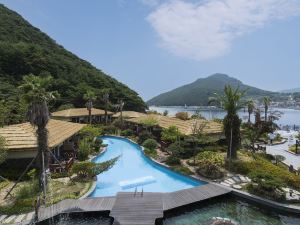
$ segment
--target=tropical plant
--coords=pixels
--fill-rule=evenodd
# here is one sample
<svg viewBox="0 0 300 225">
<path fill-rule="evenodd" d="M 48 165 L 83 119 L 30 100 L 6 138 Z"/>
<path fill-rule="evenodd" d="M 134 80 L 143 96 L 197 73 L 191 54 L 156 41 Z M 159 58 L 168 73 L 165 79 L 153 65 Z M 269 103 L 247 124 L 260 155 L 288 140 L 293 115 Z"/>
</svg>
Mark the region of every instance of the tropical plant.
<svg viewBox="0 0 300 225">
<path fill-rule="evenodd" d="M 152 139 L 148 139 L 144 141 L 142 145 L 144 147 L 147 149 L 151 150 L 155 150 L 158 146 L 158 144 L 156 140 Z"/>
<path fill-rule="evenodd" d="M 140 132 L 138 136 L 138 143 L 141 144 L 146 140 L 148 139 L 152 139 L 156 138 L 148 131 L 144 130 Z"/>
<path fill-rule="evenodd" d="M 7 150 L 5 146 L 5 140 L 1 135 L 0 137 L 0 165 L 6 160 L 7 154 Z"/>
<path fill-rule="evenodd" d="M 228 159 L 237 159 L 237 151 L 240 146 L 241 137 L 240 136 L 240 131 L 241 121 L 239 117 L 237 112 L 245 105 L 242 101 L 242 97 L 245 95 L 245 91 L 240 91 L 239 87 L 233 89 L 230 85 L 226 85 L 224 89 L 224 95 L 220 95 L 216 94 L 216 96 L 210 99 L 210 103 L 215 102 L 219 103 L 220 107 L 224 109 L 227 113 L 223 121 L 223 127 L 225 134 L 226 140 L 228 145 L 227 156 Z"/>
<path fill-rule="evenodd" d="M 255 107 L 254 101 L 252 99 L 248 101 L 247 104 L 248 118 L 248 123 L 251 123 L 251 115 L 253 114 Z"/>
<path fill-rule="evenodd" d="M 116 157 L 112 159 L 101 163 L 96 163 L 88 161 L 78 162 L 73 165 L 71 171 L 73 174 L 77 174 L 78 177 L 82 179 L 89 178 L 89 179 L 94 177 L 95 176 L 108 170 L 114 166 L 117 161 L 118 161 L 119 157 Z"/>
<path fill-rule="evenodd" d="M 90 125 L 86 125 L 88 126 L 83 127 L 80 131 L 79 133 L 81 137 L 86 138 L 90 141 L 92 142 L 96 136 L 97 137 L 100 136 L 103 132 L 103 131 L 102 127 Z"/>
<path fill-rule="evenodd" d="M 48 103 L 56 97 L 57 93 L 55 92 L 49 92 L 47 89 L 52 79 L 52 76 L 42 77 L 35 76 L 32 74 L 23 77 L 23 84 L 19 87 L 23 92 L 23 96 L 26 102 L 29 104 L 27 114 L 27 118 L 30 123 L 37 128 L 36 132 L 37 134 L 38 156 L 39 178 L 39 186 L 42 188 L 44 200 L 45 202 L 47 184 L 48 182 L 46 172 L 49 166 L 48 137 L 48 131 L 46 126 L 49 120 L 49 116 Z"/>
<path fill-rule="evenodd" d="M 84 138 L 80 140 L 78 148 L 77 157 L 79 161 L 83 161 L 87 160 L 90 154 L 92 149 L 91 148 L 91 142 L 86 138 Z"/>
<path fill-rule="evenodd" d="M 209 151 L 206 151 L 199 153 L 196 158 L 196 160 L 198 167 L 197 172 L 202 175 L 213 179 L 222 177 L 224 174 L 222 170 L 222 168 L 224 164 L 224 157 L 218 153 Z"/>
<path fill-rule="evenodd" d="M 182 120 L 188 120 L 189 118 L 189 116 L 187 112 L 179 112 L 175 114 L 175 117 Z"/>
<path fill-rule="evenodd" d="M 270 97 L 266 96 L 263 98 L 264 111 L 265 113 L 265 122 L 269 121 L 268 120 L 268 113 L 269 107 L 271 103 L 271 101 Z"/>
<path fill-rule="evenodd" d="M 255 148 L 255 144 L 260 137 L 261 135 L 261 131 L 258 126 L 257 128 L 256 126 L 251 124 L 246 124 L 248 125 L 244 127 L 244 135 L 247 141 L 248 140 L 250 143 L 250 147 L 254 154 Z"/>
<path fill-rule="evenodd" d="M 167 116 L 169 112 L 167 111 L 169 110 L 165 110 L 163 113 L 163 116 Z"/>
<path fill-rule="evenodd" d="M 176 156 L 171 155 L 167 157 L 166 162 L 167 165 L 172 166 L 180 165 L 181 163 L 180 158 L 179 158 Z"/>
<path fill-rule="evenodd" d="M 107 92 L 106 91 L 103 95 L 103 99 L 105 107 L 104 106 L 105 114 L 105 124 L 109 123 L 108 122 L 108 114 L 109 100 L 109 93 Z"/>
<path fill-rule="evenodd" d="M 89 122 L 91 125 L 92 121 L 92 114 L 93 102 L 94 101 L 96 100 L 96 96 L 94 92 L 90 90 L 89 90 L 84 94 L 83 99 L 87 101 L 86 103 L 86 107 L 89 113 Z"/>
<path fill-rule="evenodd" d="M 178 141 L 182 135 L 176 126 L 169 126 L 171 127 L 162 130 L 161 135 L 161 140 L 163 140 L 163 141 L 172 143 Z"/>
</svg>

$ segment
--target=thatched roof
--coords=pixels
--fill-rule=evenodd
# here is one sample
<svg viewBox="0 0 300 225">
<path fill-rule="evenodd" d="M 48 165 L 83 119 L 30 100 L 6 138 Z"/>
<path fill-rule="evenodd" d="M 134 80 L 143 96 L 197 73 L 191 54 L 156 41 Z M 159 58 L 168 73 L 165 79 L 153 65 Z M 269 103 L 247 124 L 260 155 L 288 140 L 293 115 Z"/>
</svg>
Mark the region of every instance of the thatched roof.
<svg viewBox="0 0 300 225">
<path fill-rule="evenodd" d="M 22 151 L 28 149 L 32 150 L 37 148 L 37 138 L 35 133 L 36 129 L 29 123 L 24 123 L 20 124 L 12 125 L 0 128 L 0 136 L 3 136 L 5 138 L 6 144 L 7 149 L 12 150 L 18 150 Z M 75 134 L 82 129 L 86 125 L 75 123 L 67 122 L 58 120 L 50 119 L 47 125 L 47 128 L 49 132 L 48 137 L 48 144 L 50 148 L 55 147 L 74 135 Z"/>
<path fill-rule="evenodd" d="M 89 116 L 89 111 L 85 108 L 70 108 L 72 109 L 68 109 L 51 113 L 51 116 L 54 117 L 59 117 L 70 118 L 74 117 Z M 100 109 L 92 108 L 91 113 L 93 115 L 99 116 L 101 115 L 105 115 L 105 111 Z M 113 113 L 109 111 L 107 113 L 110 115 L 114 114 Z"/>
<path fill-rule="evenodd" d="M 122 114 L 124 118 L 138 118 L 146 115 L 147 114 L 133 111 L 123 111 Z M 119 112 L 115 114 L 112 116 L 116 118 L 119 117 L 121 113 Z"/>
<path fill-rule="evenodd" d="M 204 119 L 193 119 L 187 120 L 185 121 L 177 118 L 153 114 L 148 114 L 150 115 L 145 115 L 141 117 L 137 118 L 125 119 L 128 121 L 134 123 L 140 124 L 144 124 L 148 122 L 151 123 L 155 122 L 157 126 L 161 127 L 162 128 L 168 128 L 171 126 L 176 126 L 182 134 L 188 135 L 192 134 L 192 131 L 195 123 L 197 123 L 199 127 L 200 125 L 201 124 L 206 123 L 204 130 L 205 133 L 221 133 L 222 131 L 222 125 L 216 122 L 203 120 Z"/>
</svg>

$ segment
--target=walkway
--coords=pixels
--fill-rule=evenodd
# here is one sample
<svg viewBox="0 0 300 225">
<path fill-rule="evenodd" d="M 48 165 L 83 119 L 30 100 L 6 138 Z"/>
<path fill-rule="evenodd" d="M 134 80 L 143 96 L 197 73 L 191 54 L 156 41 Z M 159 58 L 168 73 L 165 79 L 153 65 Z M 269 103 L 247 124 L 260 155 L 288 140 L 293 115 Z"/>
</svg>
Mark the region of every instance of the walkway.
<svg viewBox="0 0 300 225">
<path fill-rule="evenodd" d="M 270 146 L 269 145 L 265 146 L 268 148 L 266 150 L 268 154 L 277 155 L 281 155 L 285 157 L 284 163 L 289 166 L 289 165 L 293 165 L 294 169 L 296 169 L 300 167 L 300 158 L 299 154 L 298 156 L 288 152 L 285 150 L 288 150 L 289 146 L 295 144 L 296 141 L 295 136 L 296 134 L 297 136 L 298 132 L 293 132 L 279 131 L 282 137 L 287 138 L 292 135 L 293 137 L 293 141 L 287 141 L 286 143 L 278 145 L 274 145 Z"/>
</svg>

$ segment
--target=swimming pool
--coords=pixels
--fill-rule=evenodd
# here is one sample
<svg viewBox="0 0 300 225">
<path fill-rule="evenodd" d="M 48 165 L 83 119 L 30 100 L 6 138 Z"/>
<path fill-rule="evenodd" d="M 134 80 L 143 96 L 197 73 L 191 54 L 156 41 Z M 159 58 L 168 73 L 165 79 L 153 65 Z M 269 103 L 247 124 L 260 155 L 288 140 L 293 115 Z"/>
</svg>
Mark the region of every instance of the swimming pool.
<svg viewBox="0 0 300 225">
<path fill-rule="evenodd" d="M 135 184 L 138 185 L 137 190 L 147 192 L 171 192 L 194 187 L 206 184 L 206 182 L 199 181 L 179 174 L 155 163 L 144 155 L 140 146 L 124 138 L 108 136 L 103 136 L 101 138 L 105 144 L 108 144 L 107 150 L 92 160 L 95 162 L 101 162 L 120 156 L 118 162 L 108 171 L 97 176 L 97 184 L 95 190 L 91 193 L 90 197 L 111 196 L 115 196 L 117 192 L 135 192 Z M 127 185 L 132 184 L 134 185 Z"/>
</svg>

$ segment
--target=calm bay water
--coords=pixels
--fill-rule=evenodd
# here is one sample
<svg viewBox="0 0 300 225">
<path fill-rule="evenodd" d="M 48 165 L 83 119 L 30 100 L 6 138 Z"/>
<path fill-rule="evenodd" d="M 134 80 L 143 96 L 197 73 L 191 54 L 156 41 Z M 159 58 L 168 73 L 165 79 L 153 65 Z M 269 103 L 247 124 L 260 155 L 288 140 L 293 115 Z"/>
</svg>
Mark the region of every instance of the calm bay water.
<svg viewBox="0 0 300 225">
<path fill-rule="evenodd" d="M 187 112 L 191 115 L 195 114 L 197 110 L 200 111 L 200 114 L 209 120 L 217 118 L 222 119 L 223 119 L 226 114 L 224 111 L 217 109 L 214 108 L 210 109 L 200 109 L 200 110 L 196 107 L 188 107 L 186 108 L 182 106 L 167 106 L 169 107 L 163 106 L 159 107 L 155 106 L 150 106 L 149 108 L 150 110 L 154 110 L 160 113 L 162 113 L 166 110 L 168 111 L 168 115 L 174 116 L 177 112 Z M 272 109 L 273 110 L 279 111 L 283 113 L 280 119 L 275 122 L 279 125 L 300 125 L 300 110 L 288 109 L 280 108 Z M 248 112 L 243 110 L 239 112 L 239 113 L 240 118 L 247 122 L 248 116 Z M 252 120 L 254 119 L 253 117 Z"/>
</svg>

